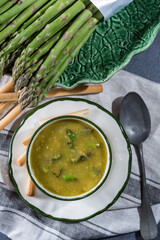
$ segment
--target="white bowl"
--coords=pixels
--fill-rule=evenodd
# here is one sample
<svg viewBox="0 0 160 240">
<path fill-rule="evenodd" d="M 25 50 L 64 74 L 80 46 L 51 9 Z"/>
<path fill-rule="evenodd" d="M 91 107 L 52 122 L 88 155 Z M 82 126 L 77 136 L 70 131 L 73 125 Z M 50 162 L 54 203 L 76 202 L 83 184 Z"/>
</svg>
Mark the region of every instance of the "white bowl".
<svg viewBox="0 0 160 240">
<path fill-rule="evenodd" d="M 73 116 L 61 116 L 52 119 L 46 122 L 37 129 L 33 135 L 28 145 L 27 152 L 27 156 L 26 160 L 28 172 L 31 178 L 35 184 L 39 189 L 41 191 L 45 194 L 51 197 L 62 200 L 67 200 L 69 201 L 74 200 L 78 200 L 86 197 L 90 195 L 100 188 L 102 185 L 106 180 L 108 175 L 111 168 L 112 156 L 111 152 L 111 148 L 108 140 L 105 134 L 104 133 L 96 124 L 89 120 L 81 117 Z M 43 185 L 39 183 L 35 176 L 31 166 L 31 152 L 33 144 L 35 140 L 42 130 L 43 130 L 51 124 L 57 121 L 63 120 L 66 119 L 77 120 L 86 123 L 96 130 L 101 136 L 103 139 L 107 149 L 107 159 L 106 164 L 105 171 L 101 179 L 95 187 L 84 193 L 80 195 L 72 196 L 63 196 L 55 194 L 46 189 Z"/>
</svg>

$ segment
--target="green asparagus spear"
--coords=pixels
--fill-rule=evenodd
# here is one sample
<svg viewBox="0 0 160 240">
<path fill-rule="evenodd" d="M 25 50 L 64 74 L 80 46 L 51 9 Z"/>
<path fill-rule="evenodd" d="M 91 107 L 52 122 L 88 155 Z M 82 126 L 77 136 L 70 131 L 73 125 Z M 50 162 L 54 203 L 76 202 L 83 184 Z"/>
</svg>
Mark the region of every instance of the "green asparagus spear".
<svg viewBox="0 0 160 240">
<path fill-rule="evenodd" d="M 0 60 L 0 79 L 8 67 L 8 61 L 9 63 L 11 59 L 13 63 L 13 59 L 15 63 L 15 61 L 20 55 L 23 50 L 24 49 L 25 49 L 30 42 L 34 39 L 36 34 L 35 34 L 30 38 L 22 45 L 17 49 L 10 55 L 5 56 L 7 57 L 2 57 Z"/>
<path fill-rule="evenodd" d="M 11 1 L 10 1 L 6 3 L 0 8 L 0 14 L 4 13 L 6 11 L 14 5 L 15 3 Z"/>
<path fill-rule="evenodd" d="M 44 173 L 48 173 L 49 172 L 49 168 L 44 166 L 43 165 L 42 169 Z"/>
<path fill-rule="evenodd" d="M 78 163 L 86 160 L 90 157 L 92 153 L 90 152 L 87 153 L 83 155 L 81 155 L 76 158 L 73 158 L 69 161 L 72 163 Z"/>
<path fill-rule="evenodd" d="M 66 132 L 69 138 L 70 139 L 65 142 L 69 145 L 69 147 L 72 149 L 74 149 L 74 143 L 76 139 L 76 135 L 73 131 L 72 132 L 69 128 Z"/>
<path fill-rule="evenodd" d="M 3 49 L 0 54 L 0 59 L 2 56 L 6 57 L 4 56 L 8 55 L 21 45 L 36 32 L 46 25 L 46 23 L 50 20 L 65 8 L 72 2 L 74 2 L 74 0 L 70 0 L 68 3 L 68 0 L 61 0 L 63 1 L 58 1 L 49 8 L 44 14 L 28 27 L 23 31 L 20 33 L 11 41 L 10 42 L 7 47 Z"/>
<path fill-rule="evenodd" d="M 72 141 L 75 141 L 76 139 L 76 134 L 72 131 L 69 129 L 66 131 L 68 136 L 69 136 Z"/>
<path fill-rule="evenodd" d="M 0 3 L 0 7 L 4 5 L 4 4 L 8 2 L 8 0 L 1 0 Z"/>
<path fill-rule="evenodd" d="M 51 162 L 53 162 L 61 158 L 62 156 L 62 154 L 60 153 L 55 154 L 51 159 L 48 160 Z"/>
<path fill-rule="evenodd" d="M 38 90 L 41 90 L 47 81 L 48 82 L 59 70 L 59 66 L 57 64 L 60 63 L 61 65 L 61 61 L 66 61 L 64 60 L 68 59 L 70 53 L 74 51 L 74 50 L 77 46 L 83 39 L 90 29 L 91 28 L 93 28 L 98 22 L 99 21 L 95 18 L 91 18 L 80 28 L 76 34 L 71 40 L 68 44 L 63 50 L 60 54 L 57 59 L 56 66 L 54 68 L 53 66 L 53 71 L 49 71 L 51 72 L 40 82 L 42 83 L 38 85 Z"/>
<path fill-rule="evenodd" d="M 41 16 L 43 15 L 48 8 L 54 4 L 57 0 L 50 0 L 50 1 L 46 3 L 48 4 L 46 4 L 30 18 L 29 17 L 28 21 L 25 22 L 20 30 L 21 30 L 21 31 L 25 29 L 29 26 Z"/>
<path fill-rule="evenodd" d="M 35 48 L 32 50 L 30 49 L 33 49 L 32 46 L 33 48 L 36 42 L 37 46 L 36 48 L 49 38 L 52 36 L 71 20 L 81 9 L 85 7 L 85 4 L 80 1 L 78 1 L 66 11 L 58 18 L 52 23 L 47 26 L 36 38 L 28 47 L 24 52 L 21 57 L 21 60 L 17 59 L 18 63 L 17 65 L 19 65 L 19 61 L 23 63 L 23 58 L 24 60 L 28 57 L 25 56 L 29 56 L 34 52 Z M 16 71 L 13 71 L 13 83 L 15 82 L 17 77 L 19 74 L 19 68 L 22 66 L 18 66 L 20 67 L 17 67 Z M 47 30 L 50 28 L 50 31 Z M 47 35 L 47 31 L 49 32 Z M 43 38 L 44 35 L 44 40 Z M 28 50 L 29 52 L 27 52 Z M 30 54 L 28 53 L 30 52 Z"/>
<path fill-rule="evenodd" d="M 64 174 L 63 177 L 64 181 L 70 181 L 77 180 L 78 179 L 76 175 L 70 174 Z"/>
<path fill-rule="evenodd" d="M 86 146 L 89 148 L 94 148 L 92 149 L 96 148 L 99 148 L 100 147 L 100 143 L 97 143 L 89 142 L 85 144 L 87 145 Z"/>
<path fill-rule="evenodd" d="M 25 82 L 25 85 L 21 82 L 23 80 L 19 79 L 19 78 L 24 71 L 28 69 L 28 68 L 34 64 L 36 64 L 38 60 L 48 52 L 58 40 L 60 38 L 62 31 L 60 31 L 54 36 L 50 39 L 35 52 L 31 57 L 26 59 L 26 61 L 20 61 L 20 57 L 17 59 L 15 63 L 12 71 L 12 75 L 13 79 L 12 81 L 14 84 L 17 80 L 18 81 L 17 86 L 20 86 L 16 89 L 19 90 L 29 83 L 27 82 Z"/>
<path fill-rule="evenodd" d="M 45 29 L 38 35 L 37 36 L 28 46 L 26 50 L 25 50 L 23 54 L 25 59 L 26 56 L 30 56 L 39 46 L 45 42 L 61 29 L 68 23 L 80 12 L 85 8 L 85 4 L 79 0 L 78 0 L 61 15 L 52 22 L 50 24 L 46 25 Z"/>
<path fill-rule="evenodd" d="M 0 31 L 1 31 L 11 23 L 17 16 L 16 14 L 14 17 L 13 17 L 8 21 L 1 25 L 0 26 Z"/>
<path fill-rule="evenodd" d="M 20 55 L 22 50 L 23 50 L 24 46 L 21 46 L 21 47 L 17 49 L 17 50 L 13 52 L 10 58 L 5 61 L 5 64 L 3 74 L 4 74 L 11 70 L 11 68 L 14 64 L 16 58 L 20 56 L 18 55 Z"/>
<path fill-rule="evenodd" d="M 0 42 L 1 42 L 7 37 L 20 27 L 22 23 L 23 23 L 31 16 L 49 0 L 37 0 L 37 1 L 26 9 L 19 15 L 18 16 L 13 22 L 1 31 L 0 38 Z"/>
<path fill-rule="evenodd" d="M 71 26 L 65 33 L 56 46 L 53 50 L 54 52 L 54 59 L 56 58 L 55 55 L 57 55 L 57 57 L 62 50 L 65 47 L 72 37 L 76 32 L 83 24 L 84 22 L 92 16 L 92 14 L 94 14 L 97 9 L 95 8 L 93 4 L 90 4 L 87 10 L 84 10 L 76 19 Z M 13 75 L 14 83 L 18 77 L 23 71 L 25 67 L 23 66 L 27 66 L 28 68 L 28 64 L 26 65 L 25 63 L 28 59 L 29 57 L 23 60 L 18 59 L 15 64 L 15 66 L 13 70 Z M 35 58 L 34 54 L 31 58 Z M 43 73 L 43 71 L 42 70 L 41 77 Z M 25 58 L 21 56 L 22 59 Z M 42 64 L 42 68 L 43 70 L 43 66 Z M 52 57 L 50 56 L 49 56 L 50 58 Z M 41 79 L 40 77 L 39 79 Z M 30 60 L 29 61 L 30 63 Z M 38 76 L 37 77 L 38 79 Z"/>
<path fill-rule="evenodd" d="M 43 89 L 39 95 L 40 96 L 36 96 L 35 94 L 28 96 L 28 98 L 21 102 L 21 109 L 23 109 L 28 106 L 31 107 L 37 106 L 37 105 L 46 95 L 48 91 L 52 88 L 56 81 L 58 81 L 59 78 L 64 71 L 73 59 L 77 54 L 81 48 L 85 43 L 91 35 L 92 33 L 96 28 L 96 25 L 95 27 L 89 30 L 87 35 L 86 36 L 80 43 L 76 48 L 70 55 L 68 54 L 66 54 L 66 56 L 63 61 L 59 64 L 56 70 L 57 71 L 54 75 L 49 81 Z M 38 93 L 36 92 L 35 92 L 36 94 Z M 33 85 L 35 86 L 34 83 Z M 39 85 L 38 86 L 39 88 Z"/>
<path fill-rule="evenodd" d="M 26 8 L 35 2 L 36 0 L 22 0 L 20 1 L 14 6 L 6 12 L 1 15 L 0 16 L 0 24 L 3 24 L 4 23 L 15 15 L 21 12 Z M 4 0 L 0 0 L 2 1 Z"/>
<path fill-rule="evenodd" d="M 0 58 L 9 58 L 11 53 L 12 52 L 20 46 L 35 33 L 45 26 L 48 21 L 50 20 L 74 1 L 75 0 L 69 0 L 71 1 L 65 0 L 60 0 L 62 1 L 58 1 L 52 6 L 39 18 L 32 24 L 23 31 L 17 35 L 14 39 L 10 41 L 8 45 L 0 52 Z M 3 71 L 2 68 L 1 71 Z M 54 35 L 53 33 L 52 36 Z"/>
<path fill-rule="evenodd" d="M 68 61 L 65 61 L 65 62 L 61 67 L 54 77 L 47 83 L 47 85 L 44 90 L 38 97 L 38 103 L 45 97 L 48 91 L 52 88 L 54 84 L 59 78 L 64 71 L 67 67 L 69 64 L 77 54 L 81 48 L 88 39 L 93 31 L 94 31 L 96 27 L 94 27 L 94 28 L 90 30 L 88 34 L 86 36 L 76 48 L 71 54 L 69 57 Z"/>
<path fill-rule="evenodd" d="M 50 70 L 50 67 L 53 67 L 55 62 L 57 58 L 60 53 L 69 42 L 73 36 L 74 36 L 77 31 L 84 23 L 84 22 L 92 16 L 92 14 L 94 14 L 96 10 L 96 8 L 93 8 L 93 12 L 89 11 L 89 9 L 84 10 L 75 20 L 68 29 L 62 37 L 58 42 L 55 47 L 51 50 L 51 52 L 40 68 L 36 76 L 36 81 L 38 81 L 43 78 L 43 76 L 47 74 Z M 92 7 L 93 3 L 89 6 Z"/>
<path fill-rule="evenodd" d="M 89 10 L 84 10 L 79 16 L 73 23 L 69 29 L 67 30 L 58 43 L 53 49 L 52 51 L 56 52 L 57 54 L 58 55 L 64 47 L 65 47 L 72 37 L 84 22 L 91 17 L 92 14 L 91 13 Z M 25 65 L 26 65 L 25 62 L 29 61 L 30 63 L 30 57 L 23 58 L 25 57 L 21 56 L 21 59 L 18 59 L 15 64 L 15 66 L 13 70 L 13 77 L 15 82 L 17 78 L 21 73 L 22 73 Z M 33 54 L 31 58 L 35 58 Z M 42 75 L 44 73 L 41 73 L 41 77 Z M 50 49 L 52 47 L 51 45 Z M 50 39 L 49 41 L 51 42 Z M 55 58 L 55 53 L 54 56 Z M 25 60 L 20 60 L 23 59 Z M 43 69 L 43 64 L 42 67 Z M 21 65 L 20 63 L 21 61 Z M 39 79 L 41 79 L 40 77 Z M 48 52 L 48 49 L 47 50 Z"/>
<path fill-rule="evenodd" d="M 32 14 L 32 7 L 33 6 L 28 7 L 22 14 L 22 22 L 20 16 L 19 18 L 21 22 L 17 25 L 17 27 L 15 25 L 15 21 L 14 20 L 13 24 L 11 22 L 13 22 L 11 21 L 17 17 L 15 15 L 10 21 L 10 25 L 14 25 L 14 29 L 16 27 L 16 30 L 19 25 L 21 25 L 21 26 L 17 31 L 13 31 L 15 30 L 12 28 L 10 29 L 12 33 L 10 36 L 10 40 L 14 38 L 15 36 L 16 38 L 16 35 L 20 33 L 24 30 L 35 21 L 41 16 L 43 15 L 48 8 L 54 4 L 57 0 L 51 0 L 41 8 L 38 10 L 38 8 L 39 7 L 34 4 L 35 7 L 33 10 L 34 11 L 39 10 L 35 13 L 31 18 L 30 16 L 26 22 L 25 20 L 24 24 L 20 24 L 23 23 L 23 18 L 25 15 L 25 19 L 27 16 L 26 12 Z M 3 30 L 9 23 L 6 23 L 0 26 L 0 30 Z M 37 0 L 36 4 L 38 4 L 39 4 Z M 7 44 L 8 46 L 8 43 Z"/>
<path fill-rule="evenodd" d="M 6 59 L 2 58 L 0 60 L 0 80 L 3 75 L 3 72 L 5 64 L 5 60 Z"/>
<path fill-rule="evenodd" d="M 1 31 L 9 24 L 5 23 L 1 25 L 0 26 L 0 31 Z"/>
<path fill-rule="evenodd" d="M 29 68 L 24 74 L 20 75 L 19 79 L 16 81 L 15 88 L 15 92 L 19 92 L 17 91 L 21 90 L 22 87 L 20 86 L 24 86 L 23 87 L 27 85 L 29 81 L 32 77 L 33 73 L 36 72 L 40 65 L 42 64 L 43 60 L 42 58 L 40 61 L 39 59 L 39 62 Z"/>
<path fill-rule="evenodd" d="M 92 18 L 86 22 L 81 28 L 75 38 L 71 41 L 69 43 L 65 49 L 64 48 L 64 53 L 61 53 L 61 54 L 58 61 L 61 62 L 57 65 L 55 67 L 41 82 L 34 83 L 34 81 L 23 91 L 22 92 L 19 97 L 19 102 L 21 102 L 21 106 L 22 110 L 24 108 L 31 102 L 30 106 L 36 106 L 46 95 L 48 91 L 54 84 L 58 79 L 62 73 L 69 64 L 70 62 L 78 52 L 80 49 L 88 39 L 89 37 L 95 29 L 95 27 L 94 27 L 98 22 L 97 18 Z M 38 97 L 36 95 L 40 89 L 41 93 Z M 70 55 L 71 50 L 72 51 L 73 51 L 72 55 Z M 76 48 L 76 45 L 80 42 L 80 43 Z M 41 89 L 45 88 L 44 89 L 44 90 Z M 26 98 L 26 99 L 23 98 L 27 97 Z"/>
</svg>

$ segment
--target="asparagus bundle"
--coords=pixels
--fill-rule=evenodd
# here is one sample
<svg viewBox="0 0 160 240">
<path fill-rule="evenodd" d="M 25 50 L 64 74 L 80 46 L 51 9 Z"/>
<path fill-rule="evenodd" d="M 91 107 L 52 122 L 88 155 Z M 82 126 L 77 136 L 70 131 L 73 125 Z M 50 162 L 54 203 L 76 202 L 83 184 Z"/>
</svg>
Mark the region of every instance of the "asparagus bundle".
<svg viewBox="0 0 160 240">
<path fill-rule="evenodd" d="M 79 0 L 72 6 L 71 7 L 70 11 L 67 10 L 54 21 L 56 21 L 55 23 L 57 27 L 51 23 L 51 24 L 46 25 L 50 20 L 67 7 L 72 3 L 75 1 L 73 0 L 63 0 L 59 1 L 55 1 L 57 2 L 54 4 L 48 9 L 46 11 L 43 15 L 34 22 L 23 31 L 17 34 L 15 38 L 13 38 L 5 48 L 1 51 L 0 56 L 2 62 L 1 63 L 3 67 L 5 61 L 9 58 L 11 54 L 16 48 L 20 46 L 34 34 L 39 31 L 45 26 L 45 29 L 39 34 L 43 35 L 43 40 L 41 40 L 41 44 L 49 38 L 46 30 L 48 29 L 50 25 L 52 24 L 53 28 L 56 28 L 51 33 L 50 35 L 52 36 L 62 28 L 69 22 L 69 20 L 73 19 L 75 15 L 85 8 L 85 4 Z M 34 42 L 36 46 L 40 46 L 39 38 L 35 38 Z M 27 50 L 31 49 L 28 45 Z M 69 16 L 71 18 L 67 19 L 65 19 Z M 62 23 L 59 26 L 58 22 Z M 71 13 L 73 9 L 73 14 L 71 14 Z M 33 50 L 35 50 L 34 47 Z"/>
<path fill-rule="evenodd" d="M 37 0 L 20 0 L 22 1 L 18 1 L 17 4 L 10 9 L 6 12 L 5 12 L 1 15 L 0 16 L 0 24 L 3 24 L 4 23 L 15 15 L 20 13 L 21 12 L 26 8 L 36 1 Z M 6 3 L 8 2 L 4 0 L 0 0 L 3 2 L 5 1 Z"/>
<path fill-rule="evenodd" d="M 47 76 L 40 81 L 36 81 L 36 79 L 30 83 L 27 87 L 28 88 L 24 88 L 19 97 L 19 102 L 22 102 L 26 96 L 30 96 L 30 99 L 32 96 L 30 95 L 36 95 L 44 86 L 55 74 L 57 68 L 59 68 L 59 64 L 63 64 L 63 62 L 67 59 L 68 59 L 70 53 L 75 50 L 75 49 L 80 42 L 81 42 L 88 32 L 89 31 L 93 28 L 94 28 L 98 21 L 96 18 L 92 18 L 86 22 L 79 30 L 76 34 L 71 40 L 61 53 L 57 58 L 57 63 L 56 65 L 50 72 Z"/>
<path fill-rule="evenodd" d="M 30 56 L 36 49 L 50 38 L 66 25 L 80 12 L 85 8 L 85 4 L 82 2 L 85 2 L 85 0 L 82 1 L 78 0 L 69 8 L 52 22 L 50 24 L 46 25 L 45 29 L 43 29 L 41 33 L 32 41 L 24 51 L 22 61 L 26 56 Z M 65 0 L 60 0 L 63 1 Z"/>
<path fill-rule="evenodd" d="M 4 24 L 1 26 L 2 30 L 4 29 L 4 30 L 5 31 L 1 31 L 0 37 L 0 41 L 3 42 L 0 47 L 0 49 L 5 49 L 11 41 L 12 44 L 12 41 L 17 34 L 19 34 L 42 15 L 44 14 L 46 10 L 56 2 L 56 0 L 51 0 L 48 2 L 47 3 L 48 0 L 38 0 L 34 3 L 35 4 L 30 6 L 25 10 L 12 22 L 12 21 L 15 17 L 11 19 L 10 25 L 8 26 L 7 27 L 8 23 Z M 18 51 L 14 50 L 19 54 L 11 53 L 11 56 L 8 54 L 5 59 L 2 58 L 0 69 L 1 75 L 0 73 L 0 78 L 6 70 L 10 65 L 8 67 L 8 62 L 12 62 L 16 60 L 16 57 L 17 59 L 24 48 L 24 46 L 28 46 L 26 44 L 24 45 L 20 45 L 20 47 L 21 51 Z M 29 43 L 35 36 L 36 36 L 35 33 L 32 37 L 27 40 L 28 45 Z M 5 69 L 3 69 L 2 65 L 5 66 Z M 11 57 L 12 61 L 8 61 Z M 35 12 L 36 12 L 36 14 L 32 16 Z M 7 26 L 5 29 L 5 24 Z M 20 26 L 21 26 L 19 29 L 17 28 Z M 7 36 L 11 36 L 9 37 L 7 39 Z M 33 16 L 30 18 L 28 17 Z M 24 20 L 28 19 L 27 20 L 27 21 Z M 15 56 L 15 58 L 12 57 Z M 37 34 L 39 33 L 38 31 Z"/>
<path fill-rule="evenodd" d="M 68 43 L 74 35 L 87 19 L 89 19 L 97 10 L 94 6 L 93 4 L 90 4 L 87 9 L 86 9 L 75 19 L 71 25 L 64 34 L 53 49 L 52 49 L 47 58 L 45 61 L 49 61 L 47 60 L 49 57 L 50 61 L 49 68 L 50 68 L 52 64 L 52 68 L 53 68 L 56 58 Z M 15 62 L 15 65 L 13 69 L 13 76 L 15 83 L 16 81 L 16 86 L 20 86 L 15 88 L 17 89 L 15 90 L 19 90 L 24 86 L 22 82 L 22 78 L 17 80 L 17 79 L 24 70 L 27 69 L 28 65 L 30 65 L 30 66 L 37 61 L 37 59 L 42 56 L 38 54 L 34 54 L 30 57 L 26 56 L 24 59 L 23 52 L 19 59 Z M 47 52 L 52 46 L 50 44 L 52 40 L 52 37 L 45 45 L 45 47 L 42 47 L 43 51 L 43 52 Z M 42 65 L 41 68 L 42 70 L 44 65 Z M 40 50 L 37 52 L 41 51 L 41 47 Z M 34 62 L 32 60 L 33 58 Z M 28 61 L 29 63 L 29 64 L 27 63 Z M 49 44 L 49 49 L 48 47 Z M 41 75 L 42 77 L 42 72 Z M 43 77 L 39 78 L 40 79 Z"/>
<path fill-rule="evenodd" d="M 88 0 L 5 0 L 1 0 L 0 7 L 0 75 L 2 75 L 6 69 L 14 63 L 14 66 L 12 70 L 13 80 L 13 84 L 15 84 L 15 91 L 22 90 L 19 96 L 19 100 L 22 109 L 28 106 L 36 106 L 46 95 L 50 89 L 59 78 L 63 72 L 89 38 L 99 22 L 102 18 L 102 16 L 95 6 Z"/>
<path fill-rule="evenodd" d="M 21 74 L 17 75 L 20 77 L 16 80 L 15 87 L 15 91 L 21 90 L 23 87 L 27 85 L 34 72 L 38 69 L 41 64 L 39 66 L 39 62 L 43 63 L 42 62 L 44 61 L 40 58 L 43 56 L 48 52 L 53 45 L 57 42 L 61 35 L 62 31 L 60 31 L 41 47 L 35 54 L 31 56 L 23 69 L 23 71 L 21 71 L 22 74 L 20 75 Z M 14 75 L 14 67 L 13 69 L 13 77 Z M 41 59 L 40 61 L 38 60 Z M 20 71 L 18 72 L 20 73 Z"/>
<path fill-rule="evenodd" d="M 36 81 L 34 78 L 34 82 L 31 82 L 28 87 L 23 90 L 20 95 L 19 98 L 19 102 L 21 102 L 21 109 L 25 108 L 28 105 L 32 106 L 32 107 L 37 105 L 46 95 L 47 93 L 54 84 L 59 78 L 60 76 L 71 61 L 76 55 L 80 49 L 88 39 L 93 31 L 94 31 L 98 22 L 97 18 L 100 18 L 99 14 L 95 14 L 96 18 L 92 18 L 85 23 L 71 40 L 66 47 L 61 53 L 57 59 L 57 64 L 53 69 L 45 78 L 40 81 Z M 37 92 L 40 92 L 39 96 L 37 97 Z"/>
<path fill-rule="evenodd" d="M 8 36 L 18 29 L 21 25 L 23 23 L 31 16 L 36 12 L 34 11 L 36 11 L 44 5 L 48 0 L 37 0 L 34 4 L 34 5 L 29 6 L 26 10 L 19 15 L 18 16 L 14 21 L 3 30 L 1 31 L 0 38 L 0 42 L 1 42 Z M 19 32 L 21 32 L 20 30 Z"/>
</svg>

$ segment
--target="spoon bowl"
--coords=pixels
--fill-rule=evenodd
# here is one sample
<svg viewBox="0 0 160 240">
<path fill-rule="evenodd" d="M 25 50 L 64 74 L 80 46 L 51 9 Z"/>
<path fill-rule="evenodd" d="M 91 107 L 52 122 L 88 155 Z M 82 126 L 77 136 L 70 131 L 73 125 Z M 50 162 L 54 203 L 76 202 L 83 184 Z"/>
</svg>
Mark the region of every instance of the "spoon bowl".
<svg viewBox="0 0 160 240">
<path fill-rule="evenodd" d="M 124 128 L 128 136 L 131 143 L 131 144 L 136 145 L 141 143 L 147 139 L 150 133 L 151 129 L 151 122 L 149 112 L 143 100 L 137 93 L 133 92 L 131 92 L 125 96 L 122 102 L 120 109 L 120 116 L 119 114 L 120 121 Z"/>
</svg>

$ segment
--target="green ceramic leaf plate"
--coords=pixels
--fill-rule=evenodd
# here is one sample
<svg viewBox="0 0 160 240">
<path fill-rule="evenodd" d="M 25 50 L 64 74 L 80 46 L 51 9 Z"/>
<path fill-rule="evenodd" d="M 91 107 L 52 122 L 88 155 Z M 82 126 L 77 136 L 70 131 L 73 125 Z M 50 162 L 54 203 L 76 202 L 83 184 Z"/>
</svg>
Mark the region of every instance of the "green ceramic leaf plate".
<svg viewBox="0 0 160 240">
<path fill-rule="evenodd" d="M 160 0 L 135 0 L 125 8 L 105 22 L 100 23 L 97 28 L 88 41 L 81 50 L 62 75 L 56 85 L 60 86 L 64 88 L 72 88 L 82 83 L 102 83 L 109 79 L 114 73 L 124 67 L 130 60 L 133 55 L 142 51 L 149 47 L 153 41 L 157 33 L 160 28 Z"/>
</svg>

